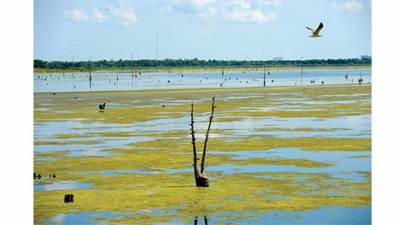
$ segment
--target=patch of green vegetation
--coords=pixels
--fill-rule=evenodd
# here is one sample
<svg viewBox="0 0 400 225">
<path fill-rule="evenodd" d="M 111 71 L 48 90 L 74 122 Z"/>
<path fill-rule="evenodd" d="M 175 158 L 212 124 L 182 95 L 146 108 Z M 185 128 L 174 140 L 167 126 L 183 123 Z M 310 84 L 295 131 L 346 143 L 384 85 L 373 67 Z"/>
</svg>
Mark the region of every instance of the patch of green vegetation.
<svg viewBox="0 0 400 225">
<path fill-rule="evenodd" d="M 81 138 L 88 138 L 92 136 L 88 134 L 81 135 L 83 134 L 57 134 L 52 136 L 54 137 L 52 138 L 57 139 L 66 139 Z"/>
<path fill-rule="evenodd" d="M 365 190 L 366 186 L 346 183 L 346 181 L 322 174 L 286 173 L 243 173 L 231 175 L 218 175 L 210 188 L 196 188 L 193 184 L 193 178 L 191 173 L 183 173 L 169 174 L 161 173 L 149 175 L 123 174 L 116 176 L 95 175 L 88 180 L 95 183 L 95 187 L 88 189 L 79 189 L 68 191 L 74 193 L 75 199 L 73 204 L 63 204 L 63 196 L 66 191 L 35 191 L 35 213 L 35 220 L 42 220 L 61 213 L 81 212 L 90 211 L 94 212 L 109 211 L 120 214 L 133 214 L 138 216 L 127 216 L 122 219 L 107 219 L 107 221 L 115 224 L 122 221 L 126 223 L 149 222 L 162 222 L 178 220 L 182 217 L 190 220 L 199 215 L 213 215 L 226 212 L 239 212 L 242 218 L 247 214 L 254 216 L 254 212 L 267 212 L 271 210 L 300 211 L 315 209 L 328 205 L 336 205 L 348 207 L 367 206 L 371 204 L 371 194 L 357 192 L 357 190 Z M 163 214 L 151 213 L 152 210 L 159 210 Z M 146 220 L 152 216 L 154 220 Z M 145 213 L 140 210 L 149 211 Z M 347 195 L 343 196 L 344 191 Z"/>
<path fill-rule="evenodd" d="M 294 159 L 273 158 L 249 158 L 251 159 L 241 160 L 235 160 L 229 161 L 233 164 L 238 165 L 288 165 L 288 166 L 292 165 L 297 167 L 314 168 L 328 167 L 332 166 L 332 164 L 319 162 L 318 161 L 310 160 L 304 158 Z"/>
<path fill-rule="evenodd" d="M 209 149 L 216 149 L 219 151 L 233 151 L 256 150 L 262 150 L 274 148 L 284 147 L 297 148 L 305 150 L 318 151 L 371 151 L 371 139 L 367 138 L 327 138 L 319 137 L 321 138 L 309 137 L 287 138 L 280 138 L 268 137 L 256 135 L 250 136 L 250 135 L 245 139 L 213 139 L 209 144 Z"/>
<path fill-rule="evenodd" d="M 92 140 L 88 140 L 76 141 L 78 140 L 70 141 L 59 141 L 53 140 L 51 141 L 35 141 L 35 145 L 69 145 L 73 144 L 82 145 L 91 145 L 100 143 L 100 141 Z M 66 139 L 65 137 L 64 139 Z"/>
<path fill-rule="evenodd" d="M 122 146 L 106 148 L 107 156 L 70 156 L 70 151 L 62 151 L 34 154 L 34 172 L 46 174 L 57 174 L 57 178 L 34 180 L 41 184 L 63 181 L 74 181 L 93 184 L 88 189 L 34 191 L 34 223 L 38 223 L 62 213 L 69 214 L 85 212 L 110 212 L 119 215 L 114 218 L 101 217 L 94 220 L 115 224 L 149 224 L 178 221 L 193 221 L 197 215 L 200 222 L 204 214 L 211 218 L 223 213 L 233 212 L 226 219 L 247 218 L 257 220 L 260 215 L 276 210 L 299 212 L 331 205 L 349 207 L 371 206 L 371 171 L 357 171 L 367 181 L 355 183 L 327 173 L 281 172 L 226 173 L 222 172 L 209 172 L 211 188 L 196 188 L 194 180 L 192 146 L 189 134 L 190 104 L 194 102 L 195 119 L 209 117 L 211 97 L 216 96 L 215 120 L 211 129 L 212 136 L 208 145 L 209 152 L 219 152 L 207 155 L 206 166 L 216 166 L 226 164 L 237 166 L 268 165 L 281 165 L 315 169 L 333 167 L 334 163 L 298 158 L 280 158 L 262 157 L 239 160 L 234 152 L 265 150 L 282 147 L 314 151 L 371 151 L 371 138 L 357 138 L 311 137 L 280 138 L 259 134 L 234 132 L 238 127 L 227 128 L 215 126 L 217 122 L 232 122 L 240 120 L 267 117 L 285 118 L 312 117 L 319 119 L 352 115 L 371 114 L 371 85 L 326 85 L 321 86 L 296 87 L 178 90 L 100 92 L 80 93 L 58 93 L 54 95 L 47 93 L 34 94 L 34 107 L 48 110 L 34 110 L 35 123 L 42 125 L 48 122 L 67 121 L 89 124 L 102 124 L 103 129 L 79 130 L 87 132 L 80 134 L 57 134 L 46 140 L 35 138 L 35 145 L 79 144 L 83 147 L 101 142 L 101 138 L 113 137 L 124 138 L 147 136 L 152 138 Z M 114 132 L 106 127 L 116 125 L 131 125 L 163 118 L 174 119 L 187 116 L 187 129 L 148 130 L 141 132 L 122 129 Z M 267 131 L 272 129 L 291 132 L 323 132 L 332 130 L 306 128 L 284 129 L 265 127 Z M 75 203 L 64 204 L 63 199 L 65 193 L 74 193 Z M 104 113 L 99 112 L 98 103 L 108 102 Z M 205 121 L 196 121 L 195 128 L 198 134 L 204 132 L 198 124 Z M 203 139 L 197 138 L 197 149 L 203 149 Z M 304 104 L 304 101 L 324 101 L 325 104 Z M 336 101 L 355 100 L 354 104 L 341 103 Z M 89 141 L 81 140 L 90 137 Z"/>
</svg>

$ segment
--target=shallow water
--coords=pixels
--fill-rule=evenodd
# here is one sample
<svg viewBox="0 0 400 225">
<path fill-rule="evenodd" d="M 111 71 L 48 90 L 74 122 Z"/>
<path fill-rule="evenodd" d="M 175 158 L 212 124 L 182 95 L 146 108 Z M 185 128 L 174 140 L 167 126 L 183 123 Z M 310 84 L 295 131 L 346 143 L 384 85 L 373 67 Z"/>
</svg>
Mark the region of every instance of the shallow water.
<svg viewBox="0 0 400 225">
<path fill-rule="evenodd" d="M 223 76 L 221 72 L 208 72 L 182 73 L 143 73 L 133 78 L 131 73 L 92 73 L 92 81 L 89 85 L 89 73 L 69 74 L 34 74 L 34 92 L 62 92 L 85 91 L 124 90 L 167 89 L 190 88 L 211 88 L 252 87 L 263 86 L 263 71 L 241 71 L 239 72 L 225 72 Z M 302 75 L 300 71 L 290 71 L 270 72 L 270 75 L 266 75 L 266 86 L 321 85 L 322 80 L 326 84 L 335 84 L 356 83 L 361 76 L 364 83 L 371 83 L 371 69 L 351 69 L 349 70 L 316 70 L 304 71 Z M 348 80 L 343 76 L 348 74 Z M 316 83 L 311 83 L 312 79 Z"/>
<path fill-rule="evenodd" d="M 106 156 L 113 154 L 106 150 L 117 148 L 129 148 L 132 143 L 151 141 L 168 132 L 186 132 L 189 140 L 189 114 L 178 117 L 170 117 L 166 114 L 159 117 L 153 117 L 146 121 L 126 124 L 106 123 L 99 121 L 87 121 L 79 119 L 34 121 L 34 138 L 36 143 L 34 147 L 34 153 L 46 153 L 65 151 L 67 156 L 75 157 L 84 156 Z M 217 154 L 229 154 L 234 160 L 243 160 L 254 158 L 306 159 L 332 164 L 332 166 L 317 168 L 307 168 L 291 165 L 245 165 L 223 164 L 207 166 L 207 172 L 212 182 L 217 176 L 227 176 L 243 173 L 254 174 L 253 176 L 265 176 L 256 173 L 267 172 L 313 174 L 322 173 L 334 178 L 341 179 L 351 182 L 370 182 L 370 178 L 362 172 L 371 172 L 371 151 L 317 151 L 307 151 L 296 148 L 273 148 L 268 150 L 236 151 L 208 151 L 209 156 Z M 360 138 L 371 138 L 371 114 L 346 115 L 329 118 L 301 117 L 286 118 L 276 117 L 236 117 L 235 121 L 226 122 L 220 117 L 216 118 L 212 125 L 211 138 L 244 138 L 251 135 L 267 136 L 279 138 L 309 137 Z M 180 75 L 176 74 L 145 74 L 136 80 L 133 87 L 129 75 L 120 74 L 118 82 L 109 74 L 94 74 L 93 86 L 89 89 L 85 75 L 75 75 L 74 79 L 61 78 L 62 75 L 35 75 L 35 92 L 81 91 L 98 90 L 125 90 L 169 88 L 210 87 L 222 88 L 239 86 L 243 87 L 260 86 L 262 74 L 258 72 L 225 73 L 223 81 L 219 73 L 197 73 Z M 371 207 L 348 208 L 333 206 L 329 206 L 313 210 L 296 212 L 282 211 L 267 211 L 257 215 L 260 220 L 238 219 L 230 221 L 225 218 L 230 215 L 237 219 L 240 213 L 234 212 L 207 215 L 209 223 L 276 224 L 371 224 Z M 311 71 L 303 75 L 301 82 L 298 72 L 271 73 L 267 81 L 267 86 L 292 85 L 310 85 L 309 80 L 315 78 L 317 82 L 323 79 L 325 84 L 342 83 L 350 83 L 352 78 L 357 80 L 361 71 L 364 82 L 370 82 L 372 70 L 349 71 L 349 81 L 342 76 L 348 71 Z M 77 212 L 69 214 L 60 214 L 46 221 L 40 221 L 37 223 L 66 224 L 108 224 L 94 219 L 109 218 L 116 219 L 132 215 L 104 212 Z M 118 174 L 138 174 L 151 175 L 161 173 L 186 173 L 192 177 L 193 167 L 188 163 L 186 169 L 163 169 L 145 168 L 130 170 L 103 170 L 81 171 L 82 174 L 99 174 L 109 176 L 118 176 Z M 34 191 L 70 190 L 75 189 L 90 189 L 93 184 L 70 181 L 57 182 L 49 178 L 45 183 L 35 183 Z M 291 99 L 297 103 L 289 105 L 274 104 L 269 108 L 242 108 L 251 111 L 263 111 L 284 109 L 289 110 L 302 110 L 302 105 L 327 104 L 322 95 L 320 101 L 307 102 L 298 95 L 291 97 L 273 96 L 277 102 L 281 98 Z M 137 99 L 132 102 L 115 102 L 114 108 L 133 103 L 139 107 L 143 104 L 183 104 L 187 101 L 172 99 L 155 99 L 147 102 Z M 208 124 L 208 113 L 196 115 L 196 138 L 203 138 Z M 164 213 L 158 210 L 144 209 L 140 213 L 156 215 Z M 329 101 L 330 104 L 351 104 L 357 100 Z M 33 110 L 48 110 L 52 108 L 51 101 Z M 123 137 L 108 136 L 107 133 L 119 133 L 117 132 L 132 133 Z M 178 220 L 167 223 L 153 223 L 156 224 L 193 224 L 193 221 L 186 223 Z M 35 161 L 43 163 L 52 159 L 35 157 Z M 252 98 L 244 94 L 228 97 L 231 98 Z M 202 215 L 194 215 L 199 217 L 199 224 L 204 224 Z M 168 138 L 178 138 L 169 134 Z M 365 100 L 368 105 L 370 100 Z"/>
<path fill-rule="evenodd" d="M 357 172 L 366 172 L 371 171 L 371 152 L 361 152 L 328 151 L 306 151 L 294 148 L 276 148 L 276 149 L 256 151 L 221 152 L 215 152 L 209 151 L 208 155 L 217 154 L 226 154 L 233 155 L 233 158 L 239 160 L 245 160 L 251 158 L 278 158 L 301 159 L 307 159 L 327 163 L 332 163 L 334 166 L 322 168 L 307 168 L 290 165 L 246 165 L 244 166 L 240 165 L 224 164 L 206 167 L 210 176 L 213 172 L 231 175 L 235 173 L 247 173 L 270 172 L 283 172 L 288 173 L 292 172 L 309 173 L 321 173 L 330 174 L 332 177 L 349 180 L 351 182 L 367 182 L 368 180 Z M 194 168 L 188 168 L 186 169 L 168 169 L 165 171 L 169 173 L 184 172 L 192 172 Z"/>
<path fill-rule="evenodd" d="M 237 136 L 255 134 L 269 135 L 280 138 L 309 137 L 315 136 L 334 137 L 352 137 L 367 138 L 371 136 L 370 132 L 371 126 L 371 115 L 360 115 L 356 116 L 347 116 L 328 118 L 300 117 L 298 118 L 280 118 L 276 117 L 260 118 L 244 118 L 235 121 L 223 122 L 217 122 L 213 123 L 213 129 L 224 129 L 228 132 L 232 132 L 232 136 Z M 299 128 L 306 129 L 310 129 L 309 131 L 297 132 L 295 131 Z"/>
<path fill-rule="evenodd" d="M 143 134 L 161 134 L 168 131 L 188 131 L 189 117 L 180 117 L 182 118 L 157 119 L 131 124 L 114 124 L 90 123 L 80 120 L 72 120 L 53 122 L 41 122 L 35 125 L 34 133 L 36 141 L 57 140 L 56 135 L 66 134 L 83 135 L 82 138 L 57 139 L 60 143 L 65 142 L 65 144 L 43 144 L 34 146 L 35 152 L 65 151 L 70 151 L 71 156 L 92 155 L 100 155 L 105 156 L 109 154 L 103 151 L 112 148 L 124 148 L 133 143 L 154 140 L 154 138 Z M 222 122 L 217 121 L 213 123 L 213 129 L 218 130 L 224 130 L 224 133 L 211 133 L 212 138 L 228 136 L 231 137 L 237 137 L 256 134 L 263 135 L 268 135 L 280 138 L 309 137 L 317 136 L 326 137 L 344 137 L 371 138 L 371 115 L 366 114 L 355 116 L 347 116 L 317 119 L 312 117 L 288 118 L 279 118 L 275 117 L 265 118 L 247 118 L 237 119 L 236 121 Z M 202 138 L 207 127 L 207 117 L 199 117 L 195 127 L 200 131 L 196 135 L 197 138 Z M 126 137 L 109 137 L 99 136 L 103 131 L 110 132 L 132 132 L 132 136 Z M 82 144 L 73 144 L 77 141 L 82 141 L 87 142 L 94 141 L 98 143 Z M 296 128 L 312 129 L 306 132 L 296 131 Z M 87 137 L 83 136 L 87 133 L 92 133 Z"/>
<path fill-rule="evenodd" d="M 34 190 L 37 191 L 42 191 L 59 190 L 63 190 L 82 189 L 86 189 L 91 187 L 93 185 L 89 183 L 82 183 L 74 181 L 54 181 L 54 182 L 49 180 L 49 181 L 43 184 L 41 183 L 35 183 L 34 186 Z M 43 180 L 47 178 L 42 178 Z M 52 178 L 50 179 L 54 179 L 56 178 Z"/>
<path fill-rule="evenodd" d="M 187 222 L 178 221 L 163 223 L 152 223 L 155 225 L 193 225 L 196 217 L 197 217 L 197 224 L 205 224 L 204 220 L 204 216 L 206 216 L 208 224 L 291 224 L 327 224 L 335 225 L 342 224 L 357 224 L 362 225 L 371 224 L 371 207 L 365 207 L 349 208 L 333 206 L 329 206 L 314 210 L 309 210 L 302 212 L 294 212 L 271 210 L 261 216 L 260 220 L 244 219 L 227 220 L 228 215 L 235 216 L 235 213 L 229 213 L 206 215 L 193 215 L 193 221 Z M 97 225 L 105 225 L 109 223 L 93 220 L 99 218 L 110 218 L 115 219 L 122 218 L 126 216 L 134 216 L 130 214 L 116 214 L 104 211 L 106 212 L 88 212 L 72 214 L 60 214 L 46 221 L 42 221 L 43 223 L 60 224 L 74 224 Z M 140 214 L 160 214 L 164 212 L 158 210 L 140 210 Z"/>
<path fill-rule="evenodd" d="M 371 152 L 362 151 L 360 152 L 353 151 L 349 152 L 345 151 L 307 151 L 295 148 L 275 148 L 270 150 L 225 152 L 217 151 L 209 151 L 208 155 L 222 154 L 220 155 L 229 154 L 233 160 L 244 160 L 252 158 L 272 158 L 295 159 L 307 159 L 325 163 L 332 164 L 332 166 L 321 168 L 310 168 L 300 167 L 293 165 L 244 165 L 224 164 L 207 166 L 207 173 L 212 181 L 212 174 L 221 174 L 230 175 L 238 173 L 253 173 L 258 177 L 257 173 L 268 172 L 279 172 L 288 173 L 292 172 L 309 173 L 322 173 L 331 175 L 334 178 L 344 179 L 350 182 L 366 182 L 370 181 L 359 172 L 367 172 L 371 171 Z M 116 176 L 119 174 L 133 174 L 180 173 L 193 173 L 193 168 L 189 163 L 185 169 L 152 169 L 152 168 L 128 170 L 105 170 L 85 171 L 81 174 L 100 174 L 110 176 Z"/>
<path fill-rule="evenodd" d="M 35 124 L 34 135 L 36 141 L 44 141 L 51 140 L 58 141 L 60 144 L 42 144 L 34 146 L 34 152 L 43 153 L 55 151 L 69 151 L 71 156 L 93 155 L 102 156 L 106 156 L 110 154 L 104 151 L 105 150 L 116 147 L 121 148 L 128 147 L 129 144 L 145 141 L 153 140 L 154 138 L 140 135 L 127 137 L 107 137 L 97 136 L 104 132 L 132 132 L 137 129 L 136 124 L 129 125 L 119 124 L 105 124 L 97 122 L 95 123 L 88 123 L 82 120 L 65 120 L 67 121 L 42 122 Z M 82 138 L 54 138 L 58 135 L 82 135 Z M 78 144 L 73 143 L 78 141 L 83 142 Z M 85 136 L 86 133 L 90 133 L 90 135 Z M 82 144 L 86 142 L 87 144 Z"/>
<path fill-rule="evenodd" d="M 56 224 L 82 224 L 89 225 L 107 225 L 108 223 L 107 222 L 95 221 L 91 219 L 102 218 L 118 218 L 126 216 L 125 214 L 114 214 L 110 212 L 83 212 L 85 213 L 69 214 L 60 214 L 48 220 L 44 221 L 42 221 L 44 225 L 45 223 Z"/>
</svg>

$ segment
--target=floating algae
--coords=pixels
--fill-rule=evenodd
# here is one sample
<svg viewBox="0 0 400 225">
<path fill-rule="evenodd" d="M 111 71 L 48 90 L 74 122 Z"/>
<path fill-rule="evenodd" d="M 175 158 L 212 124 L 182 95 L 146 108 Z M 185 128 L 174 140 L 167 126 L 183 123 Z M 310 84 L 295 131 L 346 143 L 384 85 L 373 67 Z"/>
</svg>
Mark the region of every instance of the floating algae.
<svg viewBox="0 0 400 225">
<path fill-rule="evenodd" d="M 358 217 L 367 221 L 371 214 L 371 160 L 370 111 L 371 86 L 367 85 L 309 86 L 304 93 L 301 87 L 275 88 L 255 88 L 186 90 L 138 91 L 75 93 L 58 93 L 54 96 L 44 93 L 34 95 L 36 108 L 43 109 L 34 111 L 35 129 L 34 171 L 38 173 L 58 174 L 55 182 L 61 183 L 69 181 L 92 185 L 66 191 L 74 194 L 76 200 L 71 204 L 63 203 L 64 190 L 34 190 L 34 224 L 45 223 L 56 217 L 72 217 L 76 214 L 97 213 L 98 216 L 82 219 L 88 221 L 115 224 L 193 223 L 195 218 L 202 219 L 205 214 L 209 220 L 218 223 L 262 221 L 294 222 L 311 221 L 313 217 L 328 221 L 335 217 L 337 221 L 358 222 L 346 217 L 346 213 L 358 213 Z M 213 179 L 208 189 L 198 188 L 194 186 L 189 123 L 190 102 L 195 102 L 198 115 L 205 117 L 196 122 L 199 145 L 206 131 L 206 117 L 209 111 L 209 99 L 213 96 L 220 99 L 216 113 L 214 134 L 208 146 L 207 171 Z M 109 107 L 102 113 L 98 112 L 98 99 L 107 99 Z M 318 123 L 331 120 L 344 122 L 335 126 Z M 304 101 L 311 102 L 316 100 L 325 104 L 307 104 L 305 111 L 297 110 L 305 107 Z M 300 117 L 306 121 L 290 128 L 290 121 L 297 122 Z M 77 153 L 91 148 L 96 151 L 88 155 Z M 348 132 L 349 136 L 334 135 L 339 131 Z M 269 126 L 270 117 L 274 118 L 274 127 Z M 355 118 L 363 118 L 357 123 L 350 124 Z M 277 135 L 271 134 L 269 128 L 274 131 L 282 131 Z M 238 123 L 229 128 L 229 122 L 242 121 Z M 45 124 L 50 122 L 54 124 L 50 130 Z M 47 181 L 34 180 L 37 185 Z M 138 142 L 133 137 L 145 137 Z M 45 151 L 39 151 L 42 146 L 47 146 Z M 85 145 L 84 140 L 94 141 Z M 285 109 L 284 104 L 293 106 Z M 247 122 L 254 125 L 242 126 Z M 58 132 L 53 131 L 59 124 Z M 353 118 L 346 122 L 344 118 Z"/>
</svg>

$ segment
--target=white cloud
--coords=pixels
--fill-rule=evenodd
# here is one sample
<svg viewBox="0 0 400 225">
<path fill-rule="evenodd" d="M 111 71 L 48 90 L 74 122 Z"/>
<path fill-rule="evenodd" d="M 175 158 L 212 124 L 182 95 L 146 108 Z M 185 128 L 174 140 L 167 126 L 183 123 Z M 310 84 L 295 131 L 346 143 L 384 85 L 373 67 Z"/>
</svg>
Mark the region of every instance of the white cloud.
<svg viewBox="0 0 400 225">
<path fill-rule="evenodd" d="M 112 15 L 117 18 L 118 18 L 118 23 L 123 25 L 124 26 L 129 26 L 134 25 L 137 21 L 137 16 L 131 10 L 123 8 L 113 8 L 112 10 L 111 8 Z"/>
<path fill-rule="evenodd" d="M 194 14 L 204 20 L 215 21 L 215 18 L 224 18 L 233 21 L 245 23 L 264 23 L 272 21 L 277 18 L 274 12 L 266 12 L 268 8 L 281 5 L 281 0 L 231 0 L 227 1 L 207 0 L 167 0 L 159 3 L 158 8 L 160 12 L 168 13 L 175 12 L 180 12 Z"/>
<path fill-rule="evenodd" d="M 244 22 L 242 23 L 249 22 L 260 23 L 264 23 L 275 20 L 276 19 L 276 15 L 275 14 L 271 12 L 267 14 L 265 14 L 260 10 L 241 10 L 235 9 L 235 10 L 227 14 L 227 18 L 233 21 Z"/>
<path fill-rule="evenodd" d="M 282 2 L 281 4 L 281 0 L 258 0 L 258 2 L 260 5 L 273 6 L 281 6 Z"/>
<path fill-rule="evenodd" d="M 234 0 L 236 1 L 231 1 L 224 9 L 225 14 L 226 18 L 232 21 L 242 22 L 243 23 L 247 22 L 252 23 L 264 23 L 272 21 L 276 19 L 277 18 L 275 14 L 276 13 L 270 12 L 266 14 L 259 8 L 255 8 L 251 3 L 251 1 L 245 0 Z M 262 3 L 264 4 L 268 1 L 259 1 L 258 4 Z"/>
<path fill-rule="evenodd" d="M 133 10 L 133 8 L 130 3 L 130 1 L 124 0 L 119 0 L 117 6 L 111 6 L 109 10 L 114 17 L 117 18 L 117 23 L 127 27 L 133 25 L 137 22 L 137 17 Z"/>
<path fill-rule="evenodd" d="M 251 5 L 249 4 L 251 3 L 246 0 L 235 0 L 231 2 L 231 5 L 235 5 L 235 6 L 240 8 L 243 9 L 250 9 Z"/>
<path fill-rule="evenodd" d="M 345 1 L 336 2 L 338 1 L 336 1 L 332 2 L 332 7 L 334 11 L 356 11 L 354 12 L 365 10 L 363 9 L 371 8 L 371 2 L 369 1 L 350 0 L 349 0 Z"/>
<path fill-rule="evenodd" d="M 217 15 L 218 10 L 216 6 L 216 0 L 170 0 L 166 1 L 163 1 L 158 4 L 158 11 L 161 12 L 167 13 L 180 12 L 189 14 L 193 14 L 204 20 L 209 21 L 216 15 Z"/>
<path fill-rule="evenodd" d="M 92 15 L 87 15 L 85 11 L 82 7 L 72 10 L 64 10 L 64 14 L 67 18 L 71 18 L 77 21 L 83 21 L 88 22 L 86 21 L 98 22 L 113 21 L 121 25 L 126 27 L 134 25 L 137 21 L 137 17 L 134 11 L 130 1 L 123 0 L 119 0 L 115 5 L 109 5 L 103 12 L 99 10 L 95 7 L 92 8 Z"/>
<path fill-rule="evenodd" d="M 276 19 L 276 15 L 275 14 L 271 12 L 265 15 L 261 10 L 252 10 L 250 14 L 250 21 L 258 23 L 265 23 Z"/>
<path fill-rule="evenodd" d="M 71 18 L 74 20 L 79 21 L 88 21 L 89 19 L 89 18 L 86 14 L 84 10 L 80 6 L 78 9 L 70 10 L 64 10 L 63 12 L 66 17 Z"/>
<path fill-rule="evenodd" d="M 197 6 L 198 7 L 203 7 L 208 5 L 216 3 L 215 2 L 215 0 L 192 0 L 193 4 Z"/>
<path fill-rule="evenodd" d="M 160 11 L 165 12 L 170 12 L 177 11 L 175 12 L 194 13 L 205 13 L 212 9 L 216 2 L 216 0 L 167 0 L 169 1 L 164 1 L 159 3 L 158 7 Z"/>
<path fill-rule="evenodd" d="M 93 16 L 95 20 L 99 22 L 103 22 L 108 20 L 108 16 L 107 16 L 103 13 L 98 10 L 98 9 L 94 7 L 93 10 Z"/>
</svg>

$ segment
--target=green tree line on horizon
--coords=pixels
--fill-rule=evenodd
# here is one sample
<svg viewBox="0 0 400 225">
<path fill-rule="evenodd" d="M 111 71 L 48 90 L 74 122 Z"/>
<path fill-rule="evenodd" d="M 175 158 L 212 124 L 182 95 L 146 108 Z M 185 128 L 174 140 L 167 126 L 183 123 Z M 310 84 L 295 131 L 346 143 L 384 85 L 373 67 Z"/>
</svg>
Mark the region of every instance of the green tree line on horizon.
<svg viewBox="0 0 400 225">
<path fill-rule="evenodd" d="M 270 60 L 266 61 L 260 60 L 253 61 L 241 60 L 200 60 L 196 58 L 192 59 L 169 59 L 159 60 L 151 59 L 129 60 L 123 60 L 121 59 L 117 61 L 112 60 L 84 61 L 70 62 L 72 61 L 46 61 L 39 59 L 34 59 L 34 69 L 50 69 L 73 70 L 88 70 L 89 68 L 93 70 L 126 68 L 151 68 L 162 67 L 166 68 L 171 67 L 179 67 L 183 68 L 188 67 L 224 67 L 228 68 L 237 67 L 245 68 L 252 67 L 301 67 L 336 66 L 371 66 L 372 59 L 329 59 L 293 60 Z"/>
</svg>

